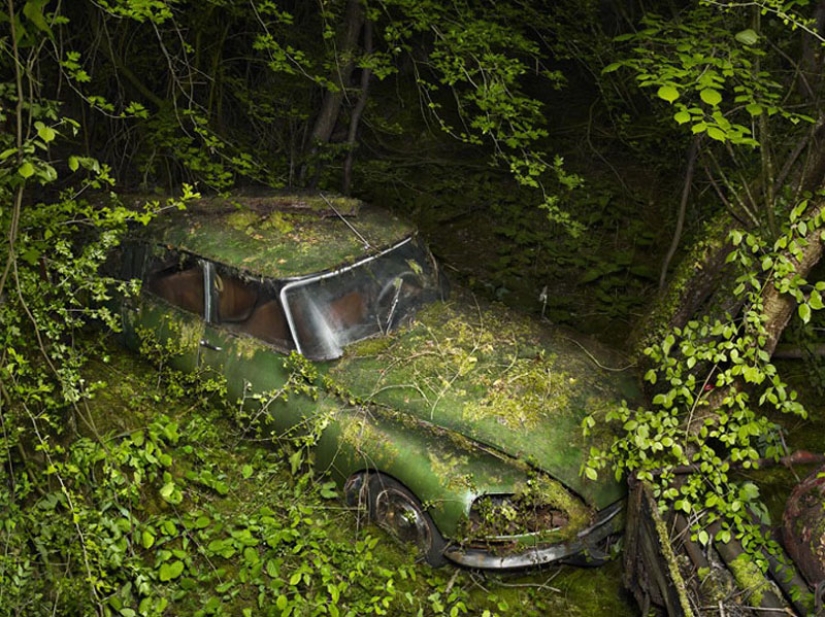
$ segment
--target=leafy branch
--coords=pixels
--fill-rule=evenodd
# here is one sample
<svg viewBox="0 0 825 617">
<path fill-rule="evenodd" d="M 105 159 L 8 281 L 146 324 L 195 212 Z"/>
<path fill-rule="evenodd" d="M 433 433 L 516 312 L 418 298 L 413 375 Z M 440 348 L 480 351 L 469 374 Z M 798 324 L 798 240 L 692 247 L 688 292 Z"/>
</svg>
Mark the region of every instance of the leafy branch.
<svg viewBox="0 0 825 617">
<path fill-rule="evenodd" d="M 607 451 L 594 448 L 584 473 L 591 477 L 615 464 L 617 478 L 625 474 L 652 484 L 660 509 L 681 512 L 693 523 L 693 537 L 705 545 L 714 539 L 723 543 L 736 536 L 747 547 L 761 546 L 766 540 L 752 519 L 752 511 L 761 511 L 758 488 L 750 482 L 740 483 L 735 477 L 735 470 L 753 468 L 765 460 L 777 460 L 787 454 L 779 427 L 767 418 L 767 410 L 807 417 L 795 391 L 785 383 L 771 359 L 779 336 L 794 312 L 804 323 L 809 321 L 813 312 L 824 308 L 825 281 L 809 284 L 805 275 L 821 256 L 824 235 L 822 206 L 803 201 L 792 211 L 782 235 L 773 243 L 754 233 L 736 230 L 729 236 L 733 249 L 727 260 L 740 272 L 734 294 L 744 308 L 737 315 L 693 320 L 644 351 L 651 366 L 644 378 L 656 389 L 650 407 L 634 408 L 627 406 L 608 412 L 605 419 L 621 426 L 622 435 Z M 586 431 L 595 426 L 598 419 L 591 417 L 585 423 Z M 718 526 L 714 538 L 706 531 L 711 522 Z M 764 566 L 760 552 L 753 555 Z"/>
</svg>

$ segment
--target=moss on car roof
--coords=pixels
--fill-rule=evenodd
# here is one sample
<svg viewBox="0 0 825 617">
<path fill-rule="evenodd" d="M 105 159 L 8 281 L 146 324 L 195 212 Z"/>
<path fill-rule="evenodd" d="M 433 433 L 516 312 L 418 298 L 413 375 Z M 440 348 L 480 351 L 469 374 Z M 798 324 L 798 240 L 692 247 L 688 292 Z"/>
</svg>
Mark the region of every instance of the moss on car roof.
<svg viewBox="0 0 825 617">
<path fill-rule="evenodd" d="M 186 210 L 160 214 L 148 227 L 145 234 L 154 241 L 184 250 L 205 258 L 266 277 L 279 278 L 295 277 L 331 269 L 356 261 L 384 249 L 414 233 L 413 227 L 385 210 L 350 198 L 321 196 L 271 195 L 262 197 L 207 198 L 189 202 Z"/>
</svg>

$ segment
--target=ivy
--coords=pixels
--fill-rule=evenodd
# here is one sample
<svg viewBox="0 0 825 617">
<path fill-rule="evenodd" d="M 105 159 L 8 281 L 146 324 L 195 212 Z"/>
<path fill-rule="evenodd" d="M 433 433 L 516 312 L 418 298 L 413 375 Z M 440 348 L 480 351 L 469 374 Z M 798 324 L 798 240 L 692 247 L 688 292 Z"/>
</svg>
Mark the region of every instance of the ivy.
<svg viewBox="0 0 825 617">
<path fill-rule="evenodd" d="M 811 242 L 819 242 L 823 227 L 822 212 L 804 200 L 793 209 L 781 236 L 772 242 L 754 232 L 735 230 L 729 236 L 733 249 L 727 260 L 741 272 L 734 293 L 742 310 L 737 315 L 693 320 L 643 351 L 651 367 L 644 378 L 655 390 L 649 407 L 632 408 L 628 404 L 607 413 L 605 419 L 619 426 L 622 436 L 607 450 L 593 449 L 584 473 L 595 478 L 599 472 L 613 467 L 618 478 L 626 474 L 652 484 L 661 509 L 684 513 L 692 525 L 693 537 L 705 545 L 712 540 L 726 542 L 733 537 L 740 539 L 762 568 L 767 566 L 758 548 L 773 545 L 753 522 L 753 512 L 762 512 L 758 489 L 753 483 L 739 481 L 736 471 L 758 467 L 762 460 L 776 461 L 787 453 L 779 426 L 767 418 L 768 410 L 804 418 L 806 411 L 771 360 L 774 338 L 769 329 L 765 298 L 777 291 L 797 303 L 796 314 L 804 321 L 822 307 L 822 282 L 811 285 L 798 273 L 804 249 Z M 598 420 L 592 417 L 585 420 L 585 430 L 591 429 Z M 711 523 L 719 524 L 714 538 L 706 530 Z"/>
</svg>

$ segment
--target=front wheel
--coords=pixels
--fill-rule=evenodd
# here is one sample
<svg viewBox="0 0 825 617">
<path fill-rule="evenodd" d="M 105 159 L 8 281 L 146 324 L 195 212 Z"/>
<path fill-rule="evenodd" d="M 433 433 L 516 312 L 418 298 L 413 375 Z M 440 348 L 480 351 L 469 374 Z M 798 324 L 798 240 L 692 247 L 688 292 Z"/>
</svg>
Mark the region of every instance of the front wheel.
<svg viewBox="0 0 825 617">
<path fill-rule="evenodd" d="M 388 532 L 401 543 L 414 545 L 423 559 L 433 567 L 440 567 L 447 563 L 444 553 L 446 543 L 429 515 L 412 492 L 396 480 L 385 475 L 376 473 L 370 475 L 366 486 L 367 490 L 366 500 L 370 519 Z"/>
</svg>

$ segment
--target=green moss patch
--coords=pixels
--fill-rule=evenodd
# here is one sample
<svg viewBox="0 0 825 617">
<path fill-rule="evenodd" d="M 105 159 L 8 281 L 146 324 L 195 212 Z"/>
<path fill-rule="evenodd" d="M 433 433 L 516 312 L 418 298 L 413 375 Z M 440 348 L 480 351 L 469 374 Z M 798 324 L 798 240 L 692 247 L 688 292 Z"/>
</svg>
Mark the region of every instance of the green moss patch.
<svg viewBox="0 0 825 617">
<path fill-rule="evenodd" d="M 213 199 L 196 201 L 186 212 L 171 212 L 160 216 L 143 232 L 150 240 L 174 246 L 205 258 L 262 276 L 280 278 L 299 276 L 327 270 L 370 256 L 414 233 L 414 228 L 382 209 L 364 205 L 356 200 L 341 198 L 325 200 L 321 198 L 282 195 L 266 198 L 238 197 L 231 200 Z"/>
<path fill-rule="evenodd" d="M 482 306 L 460 291 L 450 303 L 438 303 L 421 311 L 409 326 L 381 340 L 368 340 L 350 347 L 343 359 L 331 367 L 329 375 L 362 400 L 371 400 L 491 446 L 536 464 L 590 499 L 617 499 L 622 491 L 618 489 L 596 496 L 602 489 L 580 478 L 579 469 L 591 444 L 611 441 L 612 436 L 603 425 L 585 442 L 580 425 L 587 414 L 603 412 L 620 403 L 623 394 L 634 390 L 632 378 L 601 368 L 597 355 L 607 367 L 616 361 L 602 357 L 603 350 L 591 343 L 579 344 L 565 332 L 546 329 L 534 321 L 496 305 Z"/>
</svg>

